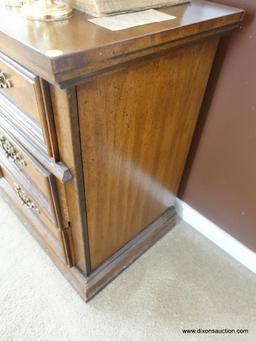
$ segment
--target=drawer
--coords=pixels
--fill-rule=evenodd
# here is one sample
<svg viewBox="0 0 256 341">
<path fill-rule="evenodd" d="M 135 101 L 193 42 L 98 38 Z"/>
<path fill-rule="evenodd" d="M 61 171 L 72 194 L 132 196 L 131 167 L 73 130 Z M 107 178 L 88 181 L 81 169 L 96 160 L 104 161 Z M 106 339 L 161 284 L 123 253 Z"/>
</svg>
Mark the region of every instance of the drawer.
<svg viewBox="0 0 256 341">
<path fill-rule="evenodd" d="M 20 171 L 27 175 L 27 176 L 33 183 L 47 198 L 51 198 L 52 186 L 52 177 L 50 173 L 19 143 L 16 139 L 0 127 L 0 151 L 4 157 L 14 164 L 18 167 Z"/>
<path fill-rule="evenodd" d="M 42 246 L 48 250 L 52 250 L 53 255 L 54 254 L 65 262 L 65 255 L 62 243 L 61 238 L 57 238 L 53 233 L 49 232 L 49 228 L 42 222 L 41 218 L 37 218 L 41 215 L 36 214 L 30 209 L 26 208 L 24 205 L 21 205 L 20 200 L 12 185 L 9 184 L 3 176 L 2 171 L 1 164 L 0 167 L 0 193 L 3 197 L 5 201 L 9 204 L 12 209 L 18 216 L 30 232 L 39 242 Z"/>
<path fill-rule="evenodd" d="M 6 140 L 6 135 L 1 134 L 1 144 L 5 147 L 0 152 L 0 166 L 2 175 L 16 193 L 21 205 L 34 213 L 47 227 L 52 234 L 57 238 L 59 238 L 58 224 L 58 204 L 55 180 L 51 174 L 50 174 L 41 166 L 28 154 L 23 150 L 19 151 L 18 147 L 8 140 Z M 6 154 L 6 149 L 9 149 L 8 154 Z"/>
<path fill-rule="evenodd" d="M 51 107 L 50 98 L 47 92 L 47 88 L 46 83 L 37 76 L 10 59 L 4 55 L 0 53 L 0 94 L 11 102 L 9 111 L 15 112 L 14 111 L 15 106 L 26 115 L 20 114 L 16 121 L 22 120 L 24 126 L 26 126 L 28 130 L 38 130 L 39 138 L 41 137 L 48 153 L 53 157 L 56 152 L 56 146 L 53 145 L 54 136 L 53 125 L 49 116 L 51 116 Z M 4 106 L 9 102 L 4 101 Z M 32 122 L 29 122 L 31 118 Z"/>
<path fill-rule="evenodd" d="M 41 113 L 44 111 L 43 106 L 42 94 L 39 77 L 28 71 L 2 54 L 0 54 L 0 92 L 10 99 L 21 109 L 29 115 L 40 124 L 41 118 Z"/>
<path fill-rule="evenodd" d="M 17 119 L 20 115 L 14 118 L 13 112 L 3 109 L 0 95 L 0 130 L 7 132 L 16 141 L 15 143 L 21 150 L 25 149 L 29 154 L 34 156 L 38 160 L 41 165 L 51 173 L 58 179 L 63 183 L 64 183 L 72 179 L 72 175 L 68 167 L 61 161 L 56 161 L 46 153 L 39 147 L 40 142 L 38 142 L 36 131 L 35 130 L 33 134 L 31 129 L 26 131 L 22 130 L 22 122 L 21 126 L 17 127 Z"/>
</svg>

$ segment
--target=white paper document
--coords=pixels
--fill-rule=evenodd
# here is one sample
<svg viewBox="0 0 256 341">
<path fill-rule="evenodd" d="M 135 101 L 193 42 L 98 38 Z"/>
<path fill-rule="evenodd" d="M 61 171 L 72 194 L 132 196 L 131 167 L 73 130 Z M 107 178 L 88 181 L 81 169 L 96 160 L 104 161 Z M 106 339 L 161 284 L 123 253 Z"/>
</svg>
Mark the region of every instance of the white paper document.
<svg viewBox="0 0 256 341">
<path fill-rule="evenodd" d="M 175 19 L 177 17 L 162 12 L 154 9 L 150 9 L 148 10 L 130 13 L 104 17 L 89 19 L 89 21 L 100 26 L 108 29 L 112 31 L 116 31 L 125 29 L 137 26 L 145 25 L 146 24 L 171 20 Z"/>
</svg>

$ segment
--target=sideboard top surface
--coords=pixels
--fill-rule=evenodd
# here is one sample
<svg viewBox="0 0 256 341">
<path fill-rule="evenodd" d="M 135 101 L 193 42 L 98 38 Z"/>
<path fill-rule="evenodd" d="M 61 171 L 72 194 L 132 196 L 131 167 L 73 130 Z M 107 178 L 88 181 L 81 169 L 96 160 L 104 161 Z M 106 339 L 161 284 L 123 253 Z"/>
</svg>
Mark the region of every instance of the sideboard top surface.
<svg viewBox="0 0 256 341">
<path fill-rule="evenodd" d="M 56 83 L 64 82 L 76 77 L 73 71 L 86 69 L 86 73 L 90 73 L 90 64 L 95 63 L 107 63 L 112 58 L 118 59 L 120 56 L 137 53 L 142 50 L 144 56 L 146 51 L 158 46 L 213 30 L 239 23 L 243 17 L 244 11 L 239 9 L 225 6 L 202 0 L 192 0 L 193 3 L 164 8 L 160 10 L 177 18 L 176 19 L 113 32 L 96 25 L 87 21 L 91 17 L 83 13 L 76 11 L 71 19 L 66 21 L 50 23 L 30 21 L 22 17 L 20 10 L 0 6 L 0 37 L 1 51 L 26 66 L 51 82 Z"/>
</svg>

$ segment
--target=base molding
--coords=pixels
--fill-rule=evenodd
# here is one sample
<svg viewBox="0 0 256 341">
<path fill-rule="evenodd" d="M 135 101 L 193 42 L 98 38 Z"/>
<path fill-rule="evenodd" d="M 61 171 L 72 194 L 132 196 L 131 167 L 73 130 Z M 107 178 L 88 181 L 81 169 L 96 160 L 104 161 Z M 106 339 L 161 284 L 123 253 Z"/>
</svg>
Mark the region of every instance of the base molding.
<svg viewBox="0 0 256 341">
<path fill-rule="evenodd" d="M 86 292 L 87 300 L 91 299 L 96 294 L 130 265 L 147 250 L 175 226 L 176 222 L 176 212 L 174 207 L 171 207 L 162 215 L 123 247 L 87 277 L 87 285 Z"/>
<path fill-rule="evenodd" d="M 176 199 L 175 205 L 178 216 L 196 230 L 210 240 L 227 253 L 251 271 L 256 274 L 256 253 L 252 251 L 230 235 L 215 224 L 180 199 Z"/>
</svg>

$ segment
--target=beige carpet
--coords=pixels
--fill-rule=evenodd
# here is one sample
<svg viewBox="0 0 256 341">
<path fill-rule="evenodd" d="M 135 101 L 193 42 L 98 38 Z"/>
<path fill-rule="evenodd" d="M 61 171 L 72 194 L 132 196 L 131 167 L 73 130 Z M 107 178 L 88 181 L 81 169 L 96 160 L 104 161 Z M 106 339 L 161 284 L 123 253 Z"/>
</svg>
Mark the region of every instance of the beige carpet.
<svg viewBox="0 0 256 341">
<path fill-rule="evenodd" d="M 0 200 L 0 341 L 81 341 L 138 341 L 223 340 L 256 340 L 256 277 L 184 223 L 180 222 L 177 227 L 88 304 L 84 303 L 62 276 L 5 203 Z M 249 335 L 209 335 L 203 334 L 185 335 L 181 331 L 185 328 L 231 328 L 249 328 Z"/>
</svg>

